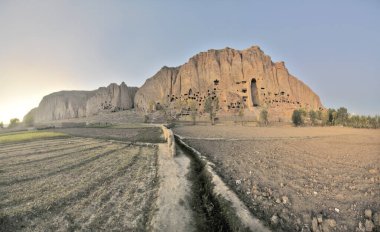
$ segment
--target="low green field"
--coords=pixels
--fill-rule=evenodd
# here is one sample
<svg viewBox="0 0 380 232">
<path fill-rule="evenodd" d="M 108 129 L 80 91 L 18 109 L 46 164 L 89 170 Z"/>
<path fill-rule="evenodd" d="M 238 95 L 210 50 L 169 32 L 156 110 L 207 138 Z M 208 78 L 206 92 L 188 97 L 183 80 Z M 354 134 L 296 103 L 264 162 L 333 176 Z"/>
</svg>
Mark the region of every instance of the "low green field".
<svg viewBox="0 0 380 232">
<path fill-rule="evenodd" d="M 69 136 L 63 133 L 46 131 L 24 131 L 22 132 L 14 132 L 10 133 L 0 134 L 0 144 L 10 143 L 28 141 L 37 139 L 56 138 L 60 137 L 60 138 Z"/>
</svg>

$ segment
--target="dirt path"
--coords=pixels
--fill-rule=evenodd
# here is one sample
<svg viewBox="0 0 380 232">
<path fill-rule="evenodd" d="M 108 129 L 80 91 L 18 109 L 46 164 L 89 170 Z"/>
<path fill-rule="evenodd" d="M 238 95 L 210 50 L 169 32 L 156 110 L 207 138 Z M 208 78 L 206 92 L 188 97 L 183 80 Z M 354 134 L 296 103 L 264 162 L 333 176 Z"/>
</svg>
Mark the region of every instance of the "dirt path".
<svg viewBox="0 0 380 232">
<path fill-rule="evenodd" d="M 223 181 L 217 174 L 214 170 L 214 164 L 209 161 L 203 156 L 195 149 L 186 144 L 181 138 L 177 136 L 177 142 L 187 150 L 192 153 L 195 157 L 194 159 L 205 164 L 204 168 L 207 174 L 210 178 L 210 189 L 208 190 L 214 197 L 214 203 L 219 205 L 223 212 L 222 216 L 226 222 L 223 223 L 228 223 L 229 230 L 236 231 L 245 231 L 245 230 L 261 232 L 269 232 L 270 230 L 264 226 L 262 222 L 251 214 L 249 210 L 245 205 L 239 198 Z"/>
<path fill-rule="evenodd" d="M 174 157 L 171 156 L 167 144 L 159 144 L 158 159 L 158 174 L 160 182 L 158 192 L 158 196 L 155 207 L 157 211 L 155 213 L 151 222 L 151 226 L 150 230 L 155 231 L 195 231 L 195 226 L 193 218 L 193 213 L 188 199 L 190 198 L 191 192 L 191 185 L 187 177 L 190 166 L 190 159 L 183 154 L 178 154 Z"/>
</svg>

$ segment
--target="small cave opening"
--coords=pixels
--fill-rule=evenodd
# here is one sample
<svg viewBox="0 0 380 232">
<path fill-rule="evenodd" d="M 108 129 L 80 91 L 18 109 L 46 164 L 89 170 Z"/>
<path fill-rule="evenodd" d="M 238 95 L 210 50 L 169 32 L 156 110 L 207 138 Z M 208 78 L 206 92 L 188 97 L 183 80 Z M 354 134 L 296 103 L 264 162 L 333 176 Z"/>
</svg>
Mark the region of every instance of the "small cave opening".
<svg viewBox="0 0 380 232">
<path fill-rule="evenodd" d="M 254 77 L 251 81 L 251 97 L 253 106 L 259 106 L 259 102 L 258 91 L 257 87 L 256 80 Z"/>
</svg>

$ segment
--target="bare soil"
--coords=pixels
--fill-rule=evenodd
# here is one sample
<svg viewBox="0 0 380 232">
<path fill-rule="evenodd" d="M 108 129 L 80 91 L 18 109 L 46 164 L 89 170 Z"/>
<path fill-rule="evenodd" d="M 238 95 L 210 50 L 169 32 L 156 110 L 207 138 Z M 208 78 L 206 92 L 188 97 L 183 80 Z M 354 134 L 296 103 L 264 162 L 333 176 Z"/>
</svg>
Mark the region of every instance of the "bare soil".
<svg viewBox="0 0 380 232">
<path fill-rule="evenodd" d="M 185 141 L 198 150 L 210 160 L 216 164 L 215 168 L 218 173 L 240 196 L 255 215 L 269 223 L 274 230 L 294 231 L 323 229 L 325 231 L 335 230 L 340 231 L 355 231 L 360 223 L 365 224 L 364 209 L 372 209 L 372 214 L 380 212 L 380 130 L 357 129 L 336 127 L 320 128 L 297 128 L 291 127 L 269 128 L 218 125 L 220 126 L 186 126 L 174 128 L 175 133 L 185 137 Z M 317 223 L 317 218 L 323 219 Z M 374 230 L 379 230 L 378 225 Z"/>
<path fill-rule="evenodd" d="M 76 230 L 139 231 L 145 229 L 149 220 L 151 208 L 155 200 L 157 188 L 157 145 L 135 145 L 130 143 L 89 138 L 74 138 L 43 140 L 2 145 L 0 149 L 0 231 L 71 231 Z"/>
</svg>

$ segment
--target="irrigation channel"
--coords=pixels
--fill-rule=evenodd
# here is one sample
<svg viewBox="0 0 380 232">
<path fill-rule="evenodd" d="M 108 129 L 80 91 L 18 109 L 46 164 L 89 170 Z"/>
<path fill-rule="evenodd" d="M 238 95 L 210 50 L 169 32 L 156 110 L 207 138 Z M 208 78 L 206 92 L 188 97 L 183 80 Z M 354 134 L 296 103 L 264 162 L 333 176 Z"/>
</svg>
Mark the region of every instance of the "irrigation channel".
<svg viewBox="0 0 380 232">
<path fill-rule="evenodd" d="M 263 223 L 253 216 L 245 205 L 237 196 L 222 180 L 213 170 L 214 164 L 210 162 L 196 150 L 185 143 L 180 136 L 174 134 L 175 140 L 175 157 L 190 160 L 189 169 L 188 173 L 186 177 L 190 184 L 190 193 L 187 197 L 192 213 L 192 221 L 189 225 L 196 231 L 270 231 Z"/>
</svg>

